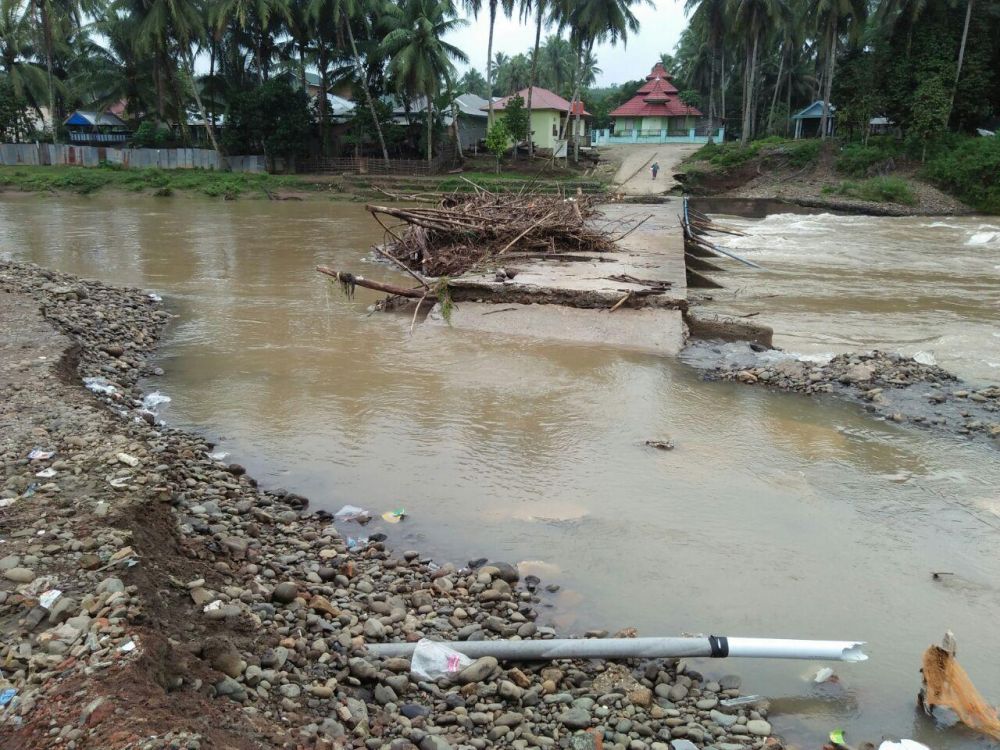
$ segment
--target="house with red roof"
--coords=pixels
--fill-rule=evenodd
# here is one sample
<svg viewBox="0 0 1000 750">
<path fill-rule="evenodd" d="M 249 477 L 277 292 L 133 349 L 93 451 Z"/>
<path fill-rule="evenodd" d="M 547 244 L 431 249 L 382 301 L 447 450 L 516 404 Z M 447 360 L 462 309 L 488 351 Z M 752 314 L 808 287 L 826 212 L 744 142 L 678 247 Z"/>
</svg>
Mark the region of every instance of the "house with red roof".
<svg viewBox="0 0 1000 750">
<path fill-rule="evenodd" d="M 600 131 L 596 139 L 598 143 L 621 143 L 636 142 L 640 143 L 695 142 L 706 142 L 710 126 L 702 122 L 702 114 L 699 109 L 683 102 L 677 89 L 672 82 L 672 75 L 667 71 L 662 63 L 658 61 L 634 96 L 609 114 L 614 121 L 611 131 Z M 721 140 L 723 134 L 721 128 L 717 136 Z"/>
<path fill-rule="evenodd" d="M 587 121 L 592 115 L 582 107 L 582 102 L 576 103 L 581 115 L 578 128 L 576 112 L 572 112 L 572 119 L 564 132 L 562 128 L 564 120 L 571 115 L 571 103 L 550 90 L 534 86 L 532 94 L 529 129 L 536 148 L 553 150 L 560 133 L 565 132 L 567 138 L 572 139 L 574 133 L 584 139 L 588 131 Z M 527 107 L 529 89 L 525 88 L 513 95 L 494 102 L 494 112 L 502 113 L 508 101 L 515 96 L 520 96 L 524 101 L 524 106 Z M 484 105 L 481 109 L 488 110 L 488 105 Z"/>
</svg>

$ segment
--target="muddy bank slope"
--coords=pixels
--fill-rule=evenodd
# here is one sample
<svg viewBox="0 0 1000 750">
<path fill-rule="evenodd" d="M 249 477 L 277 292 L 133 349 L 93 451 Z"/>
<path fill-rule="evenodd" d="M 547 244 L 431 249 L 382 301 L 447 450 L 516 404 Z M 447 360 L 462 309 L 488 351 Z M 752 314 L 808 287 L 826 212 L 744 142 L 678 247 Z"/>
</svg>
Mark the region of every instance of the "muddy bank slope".
<svg viewBox="0 0 1000 750">
<path fill-rule="evenodd" d="M 367 658 L 365 642 L 436 639 L 550 638 L 555 631 L 535 623 L 544 593 L 539 582 L 505 563 L 436 564 L 414 551 L 389 551 L 381 543 L 376 526 L 336 528 L 324 514 L 307 514 L 305 499 L 280 490 L 264 491 L 237 465 L 217 461 L 204 439 L 157 424 L 154 403 L 137 390 L 168 315 L 157 300 L 138 290 L 118 289 L 25 265 L 0 263 L 0 477 L 0 695 L 0 747 L 11 748 L 369 748 L 444 750 L 453 747 L 564 747 L 577 732 L 597 732 L 611 748 L 668 750 L 675 739 L 723 750 L 751 750 L 773 743 L 764 705 L 723 706 L 723 700 L 739 695 L 738 677 L 709 682 L 683 662 L 499 664 L 487 656 L 450 679 L 427 683 L 410 676 L 407 660 Z M 361 532 L 372 541 L 358 547 L 345 537 Z"/>
<path fill-rule="evenodd" d="M 880 200 L 864 199 L 855 194 L 859 185 L 863 185 L 867 178 L 853 179 L 836 171 L 836 150 L 832 146 L 815 154 L 803 156 L 796 151 L 810 145 L 810 141 L 796 141 L 789 144 L 762 146 L 733 163 L 721 165 L 690 157 L 682 166 L 677 179 L 683 184 L 685 192 L 695 196 L 781 201 L 802 207 L 843 213 L 882 216 L 935 216 L 972 214 L 972 210 L 960 201 L 918 177 L 919 165 L 893 164 L 869 176 L 874 177 L 890 176 L 905 186 L 910 202 L 902 202 L 890 194 Z"/>
</svg>

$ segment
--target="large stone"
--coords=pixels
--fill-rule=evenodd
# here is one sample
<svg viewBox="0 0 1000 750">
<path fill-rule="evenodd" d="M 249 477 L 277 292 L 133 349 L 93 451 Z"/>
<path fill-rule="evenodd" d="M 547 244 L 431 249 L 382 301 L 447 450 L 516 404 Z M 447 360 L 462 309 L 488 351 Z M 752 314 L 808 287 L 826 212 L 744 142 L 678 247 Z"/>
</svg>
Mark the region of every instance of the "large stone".
<svg viewBox="0 0 1000 750">
<path fill-rule="evenodd" d="M 349 667 L 351 674 L 359 679 L 366 680 L 371 680 L 376 678 L 378 674 L 378 670 L 366 659 L 359 657 L 349 659 Z"/>
<path fill-rule="evenodd" d="M 486 656 L 478 659 L 469 666 L 462 670 L 456 677 L 456 681 L 462 684 L 467 684 L 477 682 L 481 682 L 489 677 L 498 666 L 498 660 L 491 656 Z"/>
<path fill-rule="evenodd" d="M 419 745 L 420 750 L 452 750 L 452 746 L 444 739 L 437 735 L 426 735 L 421 741 Z"/>
<path fill-rule="evenodd" d="M 13 567 L 8 569 L 3 573 L 8 580 L 18 583 L 29 583 L 35 579 L 35 572 L 27 568 L 19 567 Z"/>
<path fill-rule="evenodd" d="M 771 726 L 767 721 L 760 719 L 756 720 L 751 720 L 747 722 L 747 728 L 752 735 L 763 737 L 771 736 Z"/>
<path fill-rule="evenodd" d="M 717 710 L 710 710 L 710 720 L 720 727 L 727 728 L 737 723 L 739 717 L 736 715 L 725 714 Z"/>
<path fill-rule="evenodd" d="M 572 707 L 558 716 L 558 721 L 569 729 L 583 729 L 589 727 L 591 722 L 591 713 L 582 707 Z"/>
<path fill-rule="evenodd" d="M 231 677 L 226 677 L 215 685 L 216 693 L 219 696 L 229 696 L 233 701 L 242 702 L 246 697 L 246 692 L 244 686 Z"/>
<path fill-rule="evenodd" d="M 283 582 L 276 585 L 272 591 L 271 596 L 271 600 L 276 602 L 285 604 L 290 603 L 298 596 L 298 588 L 294 583 L 288 582 Z"/>
</svg>

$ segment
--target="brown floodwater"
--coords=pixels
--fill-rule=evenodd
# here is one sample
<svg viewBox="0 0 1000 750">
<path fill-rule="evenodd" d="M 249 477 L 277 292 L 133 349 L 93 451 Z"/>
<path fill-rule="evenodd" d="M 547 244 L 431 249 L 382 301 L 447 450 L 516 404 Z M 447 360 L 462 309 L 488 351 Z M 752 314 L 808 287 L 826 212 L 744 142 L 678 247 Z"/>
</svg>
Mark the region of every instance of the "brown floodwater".
<svg viewBox="0 0 1000 750">
<path fill-rule="evenodd" d="M 332 512 L 348 502 L 378 512 L 405 507 L 404 522 L 344 528 L 351 535 L 385 531 L 392 544 L 460 563 L 480 555 L 523 563 L 562 590 L 546 600 L 543 618 L 569 629 L 637 627 L 643 635 L 690 633 L 867 640 L 870 662 L 835 666 L 841 683 L 815 686 L 809 680 L 819 662 L 699 662 L 706 674 L 738 672 L 747 692 L 771 697 L 775 728 L 803 747 L 817 747 L 832 728 L 845 728 L 852 744 L 885 736 L 916 738 L 936 748 L 985 748 L 986 742 L 961 729 L 937 730 L 913 711 L 922 649 L 954 629 L 968 672 L 986 695 L 1000 702 L 1000 462 L 994 449 L 875 421 L 851 405 L 702 380 L 677 359 L 419 325 L 411 335 L 409 317 L 367 313 L 376 296 L 360 288 L 352 301 L 312 270 L 320 263 L 399 281 L 394 270 L 362 260 L 379 235 L 359 205 L 99 196 L 85 198 L 8 196 L 0 197 L 0 254 L 78 274 L 158 292 L 175 315 L 159 355 L 165 375 L 147 383 L 173 399 L 161 409 L 166 421 L 208 434 L 267 486 L 289 488 Z M 850 217 L 815 217 L 789 241 L 772 218 L 744 222 L 751 234 L 769 233 L 756 250 L 747 237 L 740 249 L 772 268 L 767 274 L 731 273 L 745 292 L 733 303 L 779 327 L 778 343 L 806 352 L 874 344 L 917 346 L 969 377 L 989 375 L 996 360 L 998 249 L 988 241 L 965 244 L 987 220 L 946 220 L 948 231 L 925 219 L 866 219 L 865 248 L 851 248 Z M 866 278 L 873 258 L 883 265 L 880 278 L 855 295 L 852 279 Z M 643 440 L 668 438 L 678 447 L 665 453 L 643 447 Z M 931 570 L 955 573 L 935 583 Z"/>
</svg>

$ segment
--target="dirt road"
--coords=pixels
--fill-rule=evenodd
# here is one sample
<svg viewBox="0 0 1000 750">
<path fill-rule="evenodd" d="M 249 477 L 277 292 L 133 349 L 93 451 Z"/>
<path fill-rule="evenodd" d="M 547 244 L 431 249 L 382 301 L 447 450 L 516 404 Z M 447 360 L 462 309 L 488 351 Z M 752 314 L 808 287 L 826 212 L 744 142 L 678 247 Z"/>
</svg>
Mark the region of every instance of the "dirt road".
<svg viewBox="0 0 1000 750">
<path fill-rule="evenodd" d="M 700 148 L 700 144 L 636 144 L 634 145 L 614 145 L 601 147 L 602 154 L 608 157 L 620 160 L 621 165 L 613 181 L 620 191 L 628 195 L 653 195 L 665 193 L 678 184 L 673 178 L 673 174 L 678 164 L 687 156 Z M 654 161 L 659 164 L 660 169 L 656 180 L 652 179 L 649 168 Z"/>
</svg>

